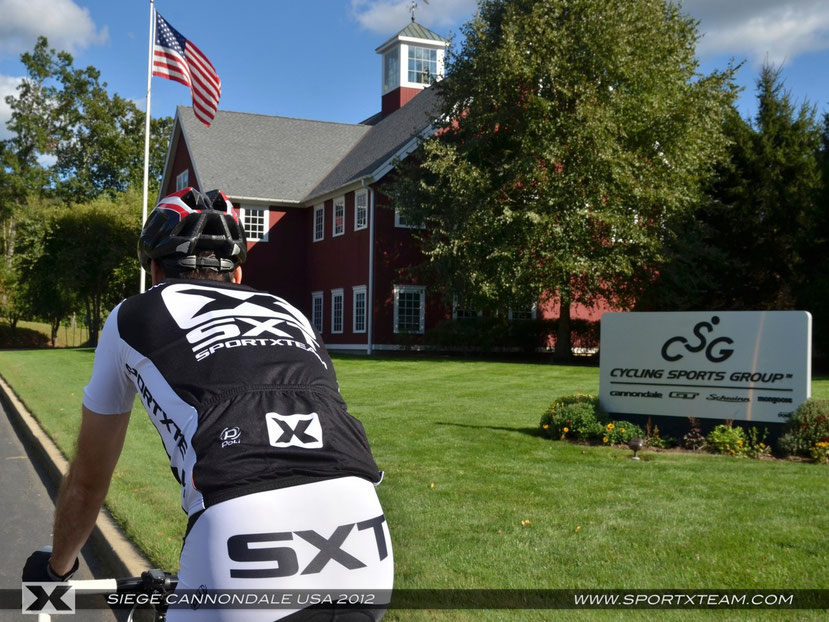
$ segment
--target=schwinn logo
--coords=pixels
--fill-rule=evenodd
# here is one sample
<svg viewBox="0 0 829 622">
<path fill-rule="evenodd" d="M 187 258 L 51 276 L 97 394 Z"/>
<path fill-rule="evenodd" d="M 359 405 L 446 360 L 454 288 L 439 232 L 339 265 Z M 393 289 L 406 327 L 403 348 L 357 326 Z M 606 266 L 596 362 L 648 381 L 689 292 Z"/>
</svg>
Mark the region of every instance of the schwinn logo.
<svg viewBox="0 0 829 622">
<path fill-rule="evenodd" d="M 689 343 L 689 339 L 681 335 L 672 337 L 665 341 L 661 349 L 661 355 L 664 360 L 671 362 L 680 360 L 688 353 L 697 353 L 703 351 L 707 360 L 713 363 L 725 362 L 734 353 L 733 349 L 722 347 L 734 343 L 731 338 L 723 336 L 715 338 L 709 342 L 708 338 L 720 321 L 719 316 L 713 316 L 710 322 L 703 321 L 696 324 L 692 331 L 695 341 Z"/>
<path fill-rule="evenodd" d="M 75 614 L 75 589 L 67 583 L 53 582 L 28 582 L 22 584 L 22 614 L 48 614 L 52 615 Z"/>
<path fill-rule="evenodd" d="M 220 439 L 222 442 L 221 447 L 223 448 L 231 445 L 240 444 L 241 442 L 240 438 L 241 432 L 237 426 L 232 428 L 225 428 L 220 435 Z"/>
<path fill-rule="evenodd" d="M 277 448 L 296 447 L 307 449 L 317 449 L 322 448 L 323 444 L 322 430 L 318 414 L 314 412 L 306 414 L 282 415 L 275 412 L 266 413 L 266 421 L 270 445 Z"/>
<path fill-rule="evenodd" d="M 197 361 L 201 361 L 221 350 L 241 348 L 271 346 L 294 347 L 313 353 L 327 369 L 326 364 L 319 355 L 320 345 L 308 320 L 297 310 L 281 298 L 266 293 L 183 284 L 173 284 L 162 290 L 162 297 L 169 311 L 179 327 L 187 331 L 186 336 Z"/>
</svg>

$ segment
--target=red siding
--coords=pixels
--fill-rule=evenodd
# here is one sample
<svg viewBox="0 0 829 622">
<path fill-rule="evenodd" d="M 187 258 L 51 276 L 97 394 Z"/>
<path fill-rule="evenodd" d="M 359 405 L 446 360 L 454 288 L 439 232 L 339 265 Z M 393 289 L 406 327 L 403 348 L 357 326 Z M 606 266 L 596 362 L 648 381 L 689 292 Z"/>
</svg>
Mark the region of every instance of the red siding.
<svg viewBox="0 0 829 622">
<path fill-rule="evenodd" d="M 382 96 L 382 103 L 381 110 L 383 115 L 386 116 L 390 114 L 405 105 L 421 92 L 421 89 L 406 87 L 400 87 Z"/>
<path fill-rule="evenodd" d="M 172 165 L 170 169 L 170 176 L 162 196 L 166 196 L 176 191 L 176 177 L 186 169 L 189 170 L 189 185 L 197 188 L 195 176 L 190 160 L 189 153 L 186 147 L 185 142 L 180 136 L 176 147 Z"/>
<path fill-rule="evenodd" d="M 307 216 L 304 229 L 301 235 L 307 246 L 304 256 L 307 269 L 303 301 L 298 307 L 311 317 L 311 292 L 321 291 L 323 295 L 323 338 L 327 344 L 367 344 L 367 333 L 353 333 L 353 287 L 358 286 L 368 286 L 369 227 L 355 232 L 354 192 L 345 193 L 344 234 L 333 237 L 333 218 L 334 200 L 330 199 L 324 202 L 324 231 L 323 240 L 313 242 L 313 207 L 306 208 Z M 332 333 L 332 292 L 336 289 L 343 289 L 343 333 Z"/>
<path fill-rule="evenodd" d="M 306 311 L 304 306 L 307 279 L 306 264 L 303 260 L 305 253 L 305 243 L 304 238 L 307 228 L 307 208 L 285 208 L 271 207 L 269 214 L 269 229 L 267 241 L 248 242 L 248 258 L 243 267 L 243 283 L 259 289 L 264 290 L 284 298 L 292 304 Z"/>
</svg>

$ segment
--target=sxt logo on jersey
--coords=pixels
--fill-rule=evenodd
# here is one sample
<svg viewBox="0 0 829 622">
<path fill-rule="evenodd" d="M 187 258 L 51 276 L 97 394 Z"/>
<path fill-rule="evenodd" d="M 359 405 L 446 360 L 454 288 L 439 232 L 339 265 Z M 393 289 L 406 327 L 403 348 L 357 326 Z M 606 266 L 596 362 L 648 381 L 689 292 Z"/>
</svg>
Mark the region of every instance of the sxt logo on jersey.
<svg viewBox="0 0 829 622">
<path fill-rule="evenodd" d="M 318 414 L 314 412 L 306 414 L 281 415 L 275 412 L 265 414 L 270 446 L 279 448 L 294 447 L 309 449 L 318 449 L 323 447 L 322 430 Z"/>
<path fill-rule="evenodd" d="M 264 293 L 187 284 L 173 284 L 164 289 L 161 295 L 171 315 L 179 327 L 185 331 L 196 360 L 202 361 L 219 351 L 239 348 L 284 347 L 296 348 L 314 354 L 323 365 L 328 368 L 319 353 L 320 345 L 308 320 L 296 309 L 279 297 Z"/>
</svg>

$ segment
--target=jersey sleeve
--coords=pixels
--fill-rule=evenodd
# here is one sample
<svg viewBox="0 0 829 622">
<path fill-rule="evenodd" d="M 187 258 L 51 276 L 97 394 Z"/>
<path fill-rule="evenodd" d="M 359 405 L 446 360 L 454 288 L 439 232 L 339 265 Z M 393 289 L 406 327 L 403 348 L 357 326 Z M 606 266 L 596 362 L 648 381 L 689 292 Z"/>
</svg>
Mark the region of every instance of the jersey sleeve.
<svg viewBox="0 0 829 622">
<path fill-rule="evenodd" d="M 125 371 L 125 362 L 122 354 L 124 343 L 119 334 L 117 317 L 121 306 L 119 303 L 112 311 L 104 324 L 95 353 L 92 375 L 89 383 L 84 390 L 83 406 L 97 414 L 118 414 L 130 411 L 137 391 Z"/>
</svg>

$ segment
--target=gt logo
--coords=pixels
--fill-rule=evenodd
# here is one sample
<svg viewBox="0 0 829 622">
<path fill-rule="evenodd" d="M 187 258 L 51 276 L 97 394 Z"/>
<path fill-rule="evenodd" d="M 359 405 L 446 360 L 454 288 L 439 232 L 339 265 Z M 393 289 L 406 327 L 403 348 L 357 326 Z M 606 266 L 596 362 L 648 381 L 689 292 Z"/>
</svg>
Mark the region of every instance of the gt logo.
<svg viewBox="0 0 829 622">
<path fill-rule="evenodd" d="M 309 449 L 318 449 L 323 447 L 322 430 L 318 414 L 314 412 L 307 414 L 281 415 L 275 412 L 265 414 L 270 446 L 279 448 L 294 447 Z"/>
<path fill-rule="evenodd" d="M 369 520 L 338 526 L 328 538 L 312 530 L 253 534 L 241 534 L 230 537 L 227 541 L 227 549 L 230 559 L 237 562 L 276 562 L 272 568 L 230 568 L 230 576 L 234 578 L 268 578 L 293 576 L 299 572 L 299 561 L 296 551 L 288 546 L 263 547 L 262 543 L 271 543 L 292 541 L 295 535 L 311 545 L 319 551 L 302 571 L 303 575 L 320 573 L 331 560 L 350 570 L 364 568 L 366 564 L 341 548 L 343 544 L 356 527 L 358 531 L 373 530 L 378 555 L 380 562 L 389 555 L 383 528 L 384 514 Z"/>
</svg>

